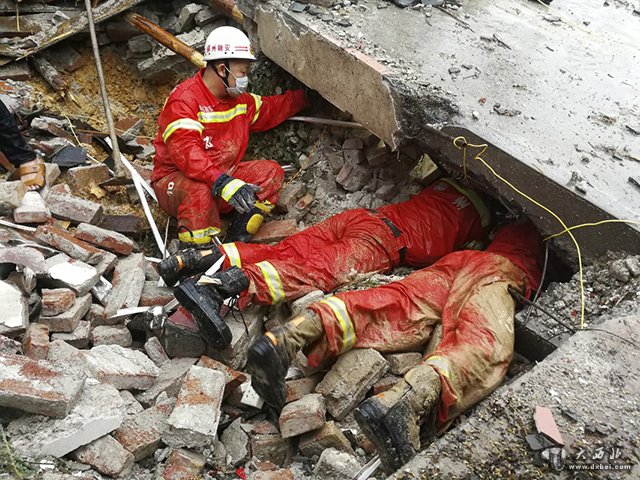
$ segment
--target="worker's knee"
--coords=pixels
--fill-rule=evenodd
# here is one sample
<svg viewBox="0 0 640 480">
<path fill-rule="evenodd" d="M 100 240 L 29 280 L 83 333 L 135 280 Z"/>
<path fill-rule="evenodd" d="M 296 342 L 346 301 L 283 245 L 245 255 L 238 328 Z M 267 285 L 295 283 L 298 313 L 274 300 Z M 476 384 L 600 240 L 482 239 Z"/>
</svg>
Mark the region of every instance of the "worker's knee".
<svg viewBox="0 0 640 480">
<path fill-rule="evenodd" d="M 264 172 L 266 177 L 268 178 L 268 182 L 276 184 L 282 184 L 284 177 L 284 171 L 281 165 L 277 162 L 273 160 L 262 160 L 263 164 L 261 167 Z"/>
</svg>

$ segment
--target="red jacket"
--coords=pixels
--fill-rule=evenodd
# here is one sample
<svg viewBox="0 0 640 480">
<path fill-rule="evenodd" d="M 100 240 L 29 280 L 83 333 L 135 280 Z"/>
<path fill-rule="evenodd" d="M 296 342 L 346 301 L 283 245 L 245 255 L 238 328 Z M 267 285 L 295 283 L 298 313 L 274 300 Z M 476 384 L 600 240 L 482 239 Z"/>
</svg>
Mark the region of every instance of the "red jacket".
<svg viewBox="0 0 640 480">
<path fill-rule="evenodd" d="M 217 99 L 202 81 L 203 69 L 194 76 L 178 85 L 170 95 L 158 119 L 159 130 L 154 143 L 156 151 L 151 181 L 154 182 L 178 170 L 190 179 L 203 182 L 210 186 L 221 173 L 233 174 L 234 167 L 241 161 L 247 149 L 250 131 L 264 131 L 274 127 L 308 105 L 303 90 L 289 91 L 284 94 L 265 97 L 248 93 L 243 94 L 236 98 Z"/>
</svg>

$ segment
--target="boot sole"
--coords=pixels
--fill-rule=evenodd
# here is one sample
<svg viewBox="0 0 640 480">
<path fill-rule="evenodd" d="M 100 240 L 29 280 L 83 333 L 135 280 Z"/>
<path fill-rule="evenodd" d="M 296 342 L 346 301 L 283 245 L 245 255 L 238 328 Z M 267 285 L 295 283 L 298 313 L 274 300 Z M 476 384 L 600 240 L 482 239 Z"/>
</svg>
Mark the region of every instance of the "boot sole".
<svg viewBox="0 0 640 480">
<path fill-rule="evenodd" d="M 386 414 L 373 401 L 369 400 L 364 402 L 355 410 L 354 415 L 356 421 L 366 435 L 375 445 L 379 455 L 382 464 L 385 469 L 390 472 L 395 472 L 404 464 L 399 457 L 392 434 L 384 420 Z"/>
<path fill-rule="evenodd" d="M 232 338 L 232 334 L 228 326 L 216 311 L 219 307 L 210 304 L 207 298 L 199 293 L 195 285 L 191 282 L 184 282 L 173 291 L 176 298 L 185 309 L 192 313 L 198 325 L 200 332 L 205 339 L 218 349 L 223 349 L 230 345 Z M 210 308 L 202 308 L 209 303 Z"/>
<path fill-rule="evenodd" d="M 286 397 L 285 392 L 285 379 L 288 366 L 282 360 L 275 347 L 266 337 L 261 337 L 249 348 L 247 363 L 247 370 L 251 376 L 252 386 L 268 405 L 280 412 L 284 405 Z"/>
</svg>

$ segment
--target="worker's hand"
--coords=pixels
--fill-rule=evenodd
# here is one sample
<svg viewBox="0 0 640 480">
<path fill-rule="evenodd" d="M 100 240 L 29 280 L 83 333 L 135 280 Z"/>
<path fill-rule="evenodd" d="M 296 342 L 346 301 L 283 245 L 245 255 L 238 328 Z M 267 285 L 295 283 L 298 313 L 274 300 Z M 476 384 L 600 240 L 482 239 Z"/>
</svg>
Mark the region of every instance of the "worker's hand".
<svg viewBox="0 0 640 480">
<path fill-rule="evenodd" d="M 238 213 L 242 214 L 248 212 L 253 208 L 258 199 L 256 193 L 260 191 L 260 187 L 256 185 L 247 183 L 241 180 L 222 174 L 214 183 L 212 190 L 212 194 L 221 198 L 231 205 Z"/>
</svg>

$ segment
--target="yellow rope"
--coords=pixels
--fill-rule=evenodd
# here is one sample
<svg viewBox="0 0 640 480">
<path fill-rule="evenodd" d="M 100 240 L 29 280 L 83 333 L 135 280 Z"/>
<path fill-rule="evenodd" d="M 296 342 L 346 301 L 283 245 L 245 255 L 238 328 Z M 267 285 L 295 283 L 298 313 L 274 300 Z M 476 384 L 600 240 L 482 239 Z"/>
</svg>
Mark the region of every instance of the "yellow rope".
<svg viewBox="0 0 640 480">
<path fill-rule="evenodd" d="M 459 136 L 452 141 L 456 148 L 463 150 L 463 157 L 466 162 L 466 150 L 468 147 L 481 149 L 480 153 L 475 155 L 474 159 L 483 163 L 490 171 L 494 176 L 503 182 L 516 192 L 525 198 L 550 214 L 560 223 L 571 238 L 576 248 L 578 257 L 579 271 L 579 278 L 581 301 L 580 328 L 584 330 L 584 321 L 585 301 L 583 277 L 583 271 L 581 251 L 580 247 L 575 237 L 562 219 L 551 210 L 517 188 L 507 180 L 498 174 L 485 160 L 480 157 L 488 148 L 488 144 L 477 145 L 468 143 L 465 137 Z"/>
<path fill-rule="evenodd" d="M 559 236 L 570 231 L 580 228 L 591 226 L 598 226 L 603 224 L 612 223 L 620 223 L 633 224 L 640 225 L 639 221 L 632 220 L 618 219 L 608 219 L 610 220 L 605 220 L 597 222 L 591 223 L 586 223 L 573 226 L 561 231 L 557 233 L 544 238 L 545 241 Z"/>
<path fill-rule="evenodd" d="M 74 126 L 69 117 L 65 114 L 63 114 L 63 115 L 68 122 L 70 126 L 71 131 L 73 135 L 76 140 L 78 146 L 82 145 L 75 131 Z"/>
</svg>

